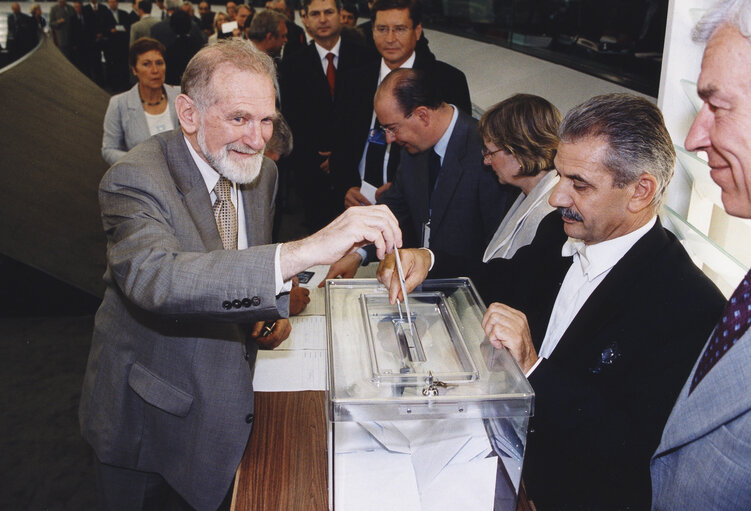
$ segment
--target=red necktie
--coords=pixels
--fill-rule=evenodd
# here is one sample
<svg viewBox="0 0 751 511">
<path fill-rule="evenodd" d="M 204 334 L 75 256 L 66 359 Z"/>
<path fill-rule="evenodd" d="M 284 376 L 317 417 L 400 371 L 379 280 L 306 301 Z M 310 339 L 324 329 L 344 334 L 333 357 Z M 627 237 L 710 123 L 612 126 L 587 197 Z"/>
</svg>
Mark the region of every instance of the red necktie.
<svg viewBox="0 0 751 511">
<path fill-rule="evenodd" d="M 327 61 L 328 59 L 328 64 L 326 72 L 326 76 L 330 91 L 332 99 L 334 98 L 335 85 L 336 77 L 336 69 L 334 66 L 334 62 L 335 55 L 330 52 L 326 56 Z"/>
</svg>

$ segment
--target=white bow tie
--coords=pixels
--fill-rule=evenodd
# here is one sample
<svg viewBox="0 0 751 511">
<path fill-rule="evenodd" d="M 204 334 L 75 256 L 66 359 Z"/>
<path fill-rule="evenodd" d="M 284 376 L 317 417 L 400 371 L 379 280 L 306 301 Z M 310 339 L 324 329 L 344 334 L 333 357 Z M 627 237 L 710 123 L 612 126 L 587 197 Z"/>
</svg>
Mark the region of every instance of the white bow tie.
<svg viewBox="0 0 751 511">
<path fill-rule="evenodd" d="M 583 274 L 586 276 L 590 265 L 590 261 L 587 257 L 587 246 L 583 241 L 569 237 L 562 248 L 562 256 L 567 257 L 573 256 L 575 254 L 579 254 L 579 261 Z"/>
</svg>

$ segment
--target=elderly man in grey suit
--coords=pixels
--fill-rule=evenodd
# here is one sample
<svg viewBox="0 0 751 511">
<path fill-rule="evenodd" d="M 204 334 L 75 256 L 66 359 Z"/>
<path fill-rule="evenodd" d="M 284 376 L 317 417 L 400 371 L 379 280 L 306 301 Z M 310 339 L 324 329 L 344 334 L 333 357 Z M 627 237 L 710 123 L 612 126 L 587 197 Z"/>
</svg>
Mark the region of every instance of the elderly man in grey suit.
<svg viewBox="0 0 751 511">
<path fill-rule="evenodd" d="M 482 163 L 482 142 L 477 129 L 477 121 L 453 105 L 444 102 L 433 77 L 423 70 L 397 69 L 388 74 L 379 87 L 374 98 L 374 108 L 388 144 L 395 142 L 401 147 L 401 158 L 394 182 L 379 198 L 378 203 L 387 205 L 397 217 L 405 237 L 405 247 L 430 247 L 453 256 L 481 260 L 485 248 L 518 193 L 516 188 L 499 184 L 495 175 Z M 359 251 L 349 255 L 331 267 L 327 277 L 352 276 L 360 263 L 374 259 L 369 252 Z"/>
<path fill-rule="evenodd" d="M 654 509 L 665 510 L 684 509 L 751 510 L 751 332 L 747 329 L 751 321 L 751 271 L 742 281 L 727 303 L 720 320 L 680 394 L 664 430 L 660 444 L 651 461 Z M 706 152 L 713 180 L 721 187 L 723 205 L 729 215 L 751 219 L 751 69 L 751 4 L 745 0 L 722 1 L 707 12 L 694 30 L 693 37 L 698 42 L 707 42 L 697 86 L 704 103 L 686 139 L 685 147 L 690 150 Z"/>
<path fill-rule="evenodd" d="M 83 437 L 94 448 L 98 488 L 105 509 L 217 509 L 225 503 L 253 424 L 253 368 L 258 347 L 275 348 L 290 332 L 289 322 L 279 319 L 266 338 L 261 335 L 262 322 L 288 316 L 290 279 L 310 265 L 330 263 L 365 243 L 376 242 L 380 257 L 402 242 L 395 217 L 384 207 L 354 208 L 305 240 L 270 246 L 277 176 L 275 164 L 262 156 L 276 116 L 273 61 L 243 41 L 228 41 L 202 49 L 188 64 L 176 105 L 181 128 L 146 140 L 107 171 L 100 185 L 101 216 L 108 241 L 105 297 L 96 315 L 93 339 L 84 381 L 79 414 Z"/>
</svg>

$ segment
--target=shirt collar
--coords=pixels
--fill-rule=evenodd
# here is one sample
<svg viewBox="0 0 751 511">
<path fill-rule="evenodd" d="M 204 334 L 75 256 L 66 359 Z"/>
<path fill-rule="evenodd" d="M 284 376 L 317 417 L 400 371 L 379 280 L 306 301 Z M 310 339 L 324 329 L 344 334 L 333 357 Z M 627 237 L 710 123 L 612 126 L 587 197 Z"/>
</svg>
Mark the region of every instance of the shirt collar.
<svg viewBox="0 0 751 511">
<path fill-rule="evenodd" d="M 341 36 L 340 36 L 333 48 L 330 50 L 325 49 L 316 42 L 315 41 L 314 45 L 319 55 L 320 60 L 325 60 L 328 53 L 332 53 L 335 55 L 335 59 L 339 57 L 341 41 Z"/>
<path fill-rule="evenodd" d="M 197 153 L 188 139 L 184 134 L 184 139 L 192 158 L 199 170 L 209 193 L 211 193 L 215 187 L 220 177 L 219 173 L 215 170 Z"/>
<path fill-rule="evenodd" d="M 380 85 L 381 81 L 391 72 L 391 70 L 382 58 L 381 61 L 380 71 L 378 83 Z M 398 68 L 404 68 L 409 69 L 413 68 L 416 56 L 415 52 L 413 50 L 412 55 Z"/>
<path fill-rule="evenodd" d="M 433 150 L 439 155 L 442 165 L 447 148 L 449 142 L 458 117 L 458 109 L 454 105 L 450 105 L 453 110 L 452 120 L 444 133 L 437 143 L 434 145 Z"/>
<path fill-rule="evenodd" d="M 590 281 L 596 278 L 604 272 L 610 270 L 656 223 L 656 216 L 643 226 L 623 236 L 591 245 L 585 245 L 583 241 L 577 239 L 569 238 L 562 248 L 562 257 L 574 256 L 581 266 L 582 272 Z"/>
</svg>

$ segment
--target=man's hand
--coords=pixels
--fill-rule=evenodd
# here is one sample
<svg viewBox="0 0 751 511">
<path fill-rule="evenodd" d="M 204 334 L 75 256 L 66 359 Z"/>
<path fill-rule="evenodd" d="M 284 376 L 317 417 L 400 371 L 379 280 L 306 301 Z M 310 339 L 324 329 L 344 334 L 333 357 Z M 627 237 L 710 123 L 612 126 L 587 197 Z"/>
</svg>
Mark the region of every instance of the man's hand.
<svg viewBox="0 0 751 511">
<path fill-rule="evenodd" d="M 309 294 L 310 290 L 299 286 L 299 280 L 297 277 L 293 277 L 292 282 L 292 288 L 290 292 L 290 299 L 289 312 L 290 316 L 298 315 L 302 312 L 310 301 Z"/>
<path fill-rule="evenodd" d="M 366 197 L 360 193 L 360 187 L 351 187 L 346 193 L 344 202 L 345 208 L 347 208 L 355 206 L 372 205 Z"/>
<path fill-rule="evenodd" d="M 325 174 L 329 174 L 330 172 L 329 163 L 331 152 L 332 151 L 318 151 L 318 155 L 325 157 L 325 160 L 320 164 L 320 168 Z"/>
<path fill-rule="evenodd" d="M 345 256 L 331 265 L 327 274 L 318 286 L 320 288 L 324 287 L 326 279 L 334 279 L 339 277 L 344 278 L 353 278 L 362 260 L 361 256 L 356 252 L 354 252 Z"/>
<path fill-rule="evenodd" d="M 284 340 L 288 338 L 291 332 L 291 325 L 287 319 L 279 319 L 274 322 L 273 330 L 264 337 L 264 326 L 266 322 L 260 321 L 255 323 L 251 332 L 251 336 L 256 342 L 260 349 L 272 350 L 280 345 Z"/>
<path fill-rule="evenodd" d="M 426 279 L 431 263 L 431 258 L 430 254 L 427 250 L 419 249 L 401 249 L 399 252 L 405 279 L 405 287 L 408 294 Z M 389 302 L 393 304 L 404 299 L 401 288 L 396 261 L 393 253 L 386 256 L 379 265 L 377 272 L 377 279 L 389 289 Z"/>
<path fill-rule="evenodd" d="M 379 200 L 382 194 L 390 188 L 392 183 L 390 182 L 386 182 L 381 186 L 376 189 L 375 196 L 376 200 Z"/>
<path fill-rule="evenodd" d="M 500 303 L 493 303 L 487 310 L 482 321 L 482 326 L 486 335 L 493 346 L 498 349 L 507 348 L 526 375 L 539 358 L 533 345 L 526 315 L 522 312 Z"/>
<path fill-rule="evenodd" d="M 378 258 L 381 259 L 395 247 L 402 246 L 402 235 L 396 219 L 387 206 L 379 205 L 366 207 L 350 208 L 323 229 L 304 239 L 282 244 L 280 254 L 282 276 L 286 281 L 301 271 L 318 264 L 331 264 L 360 247 L 371 244 L 375 245 Z"/>
</svg>

